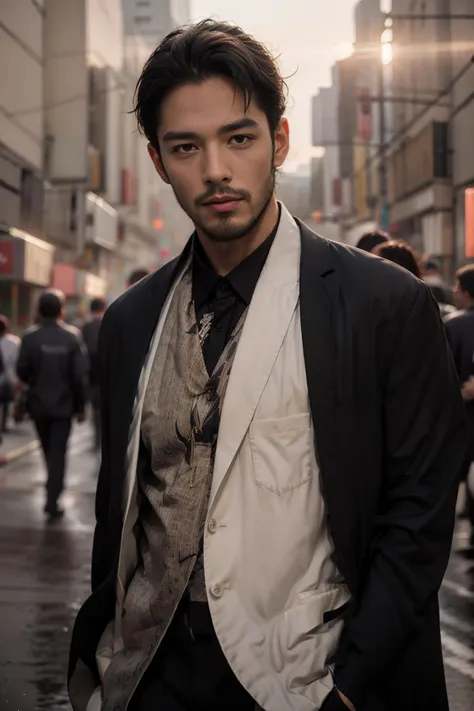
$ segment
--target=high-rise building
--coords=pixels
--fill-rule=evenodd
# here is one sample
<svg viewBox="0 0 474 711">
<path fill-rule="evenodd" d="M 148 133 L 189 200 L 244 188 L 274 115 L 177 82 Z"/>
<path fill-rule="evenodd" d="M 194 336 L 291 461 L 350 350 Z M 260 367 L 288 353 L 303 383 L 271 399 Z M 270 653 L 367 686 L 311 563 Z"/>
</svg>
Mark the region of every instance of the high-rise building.
<svg viewBox="0 0 474 711">
<path fill-rule="evenodd" d="M 123 78 L 120 168 L 121 180 L 120 237 L 115 256 L 114 278 L 111 287 L 112 297 L 121 293 L 125 287 L 130 273 L 137 268 L 155 269 L 178 252 L 192 232 L 192 225 L 177 203 L 170 187 L 164 184 L 156 173 L 147 151 L 147 139 L 139 134 L 133 109 L 136 84 L 144 65 L 151 53 L 169 31 L 189 21 L 189 0 L 121 0 L 124 20 L 124 67 Z"/>
<path fill-rule="evenodd" d="M 398 236 L 406 239 L 423 254 L 436 256 L 443 265 L 447 276 L 453 268 L 453 212 L 452 169 L 449 146 L 449 125 L 452 109 L 449 87 L 452 75 L 452 46 L 450 41 L 449 0 L 392 0 L 394 53 L 392 67 L 394 93 L 404 101 L 394 101 L 394 136 L 390 146 L 391 192 L 390 216 Z M 397 19 L 398 14 L 417 15 L 417 19 Z"/>
<path fill-rule="evenodd" d="M 0 30 L 0 63 L 1 67 L 0 92 L 0 311 L 11 319 L 14 329 L 20 330 L 29 324 L 38 292 L 49 283 L 54 249 L 44 241 L 43 143 L 44 139 L 43 108 L 44 103 L 43 80 L 45 58 L 43 41 L 44 21 L 44 3 L 26 0 L 2 3 Z"/>
</svg>

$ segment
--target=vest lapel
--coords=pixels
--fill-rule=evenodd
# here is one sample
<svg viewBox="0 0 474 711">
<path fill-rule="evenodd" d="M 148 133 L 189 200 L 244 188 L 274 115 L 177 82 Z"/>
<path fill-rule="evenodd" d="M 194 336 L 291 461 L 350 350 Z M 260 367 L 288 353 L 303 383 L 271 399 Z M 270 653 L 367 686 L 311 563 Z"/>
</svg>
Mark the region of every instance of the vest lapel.
<svg viewBox="0 0 474 711">
<path fill-rule="evenodd" d="M 233 364 L 222 409 L 209 507 L 209 511 L 247 431 L 287 331 L 298 301 L 299 262 L 301 249 L 299 228 L 282 205 L 280 225 L 273 245 L 255 290 L 245 322 Z"/>
</svg>

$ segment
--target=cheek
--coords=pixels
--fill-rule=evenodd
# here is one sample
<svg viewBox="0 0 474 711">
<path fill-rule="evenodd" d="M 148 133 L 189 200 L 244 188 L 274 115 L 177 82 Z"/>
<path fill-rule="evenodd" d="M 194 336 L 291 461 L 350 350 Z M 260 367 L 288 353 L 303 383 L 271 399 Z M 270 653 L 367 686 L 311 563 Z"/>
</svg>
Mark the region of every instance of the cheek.
<svg viewBox="0 0 474 711">
<path fill-rule="evenodd" d="M 187 165 L 187 167 L 179 166 L 179 169 L 170 169 L 168 176 L 172 187 L 176 194 L 188 202 L 193 200 L 198 193 L 199 189 L 198 182 L 194 176 L 194 172 L 191 165 Z"/>
</svg>

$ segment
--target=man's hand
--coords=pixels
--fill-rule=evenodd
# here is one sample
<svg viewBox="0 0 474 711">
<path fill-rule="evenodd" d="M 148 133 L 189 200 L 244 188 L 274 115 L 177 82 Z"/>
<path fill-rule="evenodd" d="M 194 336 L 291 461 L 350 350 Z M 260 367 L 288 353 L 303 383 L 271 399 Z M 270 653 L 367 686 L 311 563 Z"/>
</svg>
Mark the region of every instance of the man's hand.
<svg viewBox="0 0 474 711">
<path fill-rule="evenodd" d="M 355 707 L 353 703 L 336 687 L 337 692 L 343 702 L 347 707 L 351 711 L 355 711 Z"/>
<path fill-rule="evenodd" d="M 76 415 L 76 420 L 78 424 L 81 424 L 85 422 L 86 418 L 85 414 L 83 413 L 81 413 Z"/>
</svg>

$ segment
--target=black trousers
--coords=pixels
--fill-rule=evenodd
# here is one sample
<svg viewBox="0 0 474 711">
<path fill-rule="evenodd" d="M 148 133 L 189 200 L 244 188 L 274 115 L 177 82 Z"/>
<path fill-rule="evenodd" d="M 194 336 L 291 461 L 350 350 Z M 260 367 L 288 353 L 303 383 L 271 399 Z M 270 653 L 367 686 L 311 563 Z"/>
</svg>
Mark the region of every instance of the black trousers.
<svg viewBox="0 0 474 711">
<path fill-rule="evenodd" d="M 47 468 L 46 501 L 45 511 L 48 513 L 54 513 L 57 509 L 57 505 L 58 499 L 63 490 L 66 460 L 67 445 L 71 429 L 71 419 L 36 419 L 35 424 L 43 451 Z"/>
<path fill-rule="evenodd" d="M 233 673 L 222 651 L 213 629 L 209 611 L 205 603 L 191 603 L 180 606 L 160 647 L 129 705 L 128 711 L 211 711 L 254 711 L 257 705 L 255 701 L 242 686 Z"/>
</svg>

